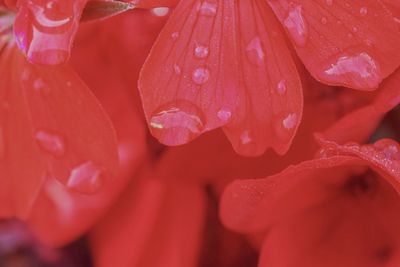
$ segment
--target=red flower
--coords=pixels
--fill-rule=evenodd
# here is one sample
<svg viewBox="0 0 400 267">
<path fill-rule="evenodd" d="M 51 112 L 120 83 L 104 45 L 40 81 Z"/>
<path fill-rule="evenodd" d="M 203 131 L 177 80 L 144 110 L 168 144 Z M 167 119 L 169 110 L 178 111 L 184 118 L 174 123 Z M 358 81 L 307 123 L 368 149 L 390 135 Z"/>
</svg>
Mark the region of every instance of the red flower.
<svg viewBox="0 0 400 267">
<path fill-rule="evenodd" d="M 304 162 L 298 165 L 289 167 L 281 173 L 264 179 L 236 181 L 227 188 L 223 197 L 221 215 L 224 222 L 229 228 L 251 235 L 264 236 L 259 266 L 355 266 L 373 266 L 387 264 L 395 266 L 399 261 L 396 251 L 400 237 L 397 225 L 400 221 L 400 199 L 398 195 L 400 171 L 400 147 L 396 142 L 386 139 L 377 142 L 373 145 L 360 146 L 355 143 L 341 146 L 331 142 L 324 142 L 324 148 L 320 154 L 322 158 Z"/>
<path fill-rule="evenodd" d="M 187 143 L 206 131 L 221 127 L 237 152 L 246 155 L 258 155 L 263 153 L 267 147 L 272 147 L 281 155 L 288 150 L 302 117 L 303 99 L 301 86 L 292 57 L 280 24 L 285 28 L 300 59 L 315 78 L 329 84 L 346 86 L 362 90 L 372 90 L 399 65 L 400 57 L 396 49 L 400 42 L 400 34 L 392 16 L 378 0 L 345 2 L 329 1 L 263 1 L 259 0 L 231 1 L 214 0 L 210 1 L 190 0 L 180 1 L 155 45 L 143 69 L 139 84 L 146 116 L 152 132 L 163 144 L 176 145 Z M 139 6 L 155 2 L 139 1 Z"/>
<path fill-rule="evenodd" d="M 84 83 L 68 65 L 46 66 L 29 63 L 17 49 L 11 30 L 13 26 L 18 36 L 27 42 L 26 52 L 31 61 L 54 64 L 62 58 L 57 51 L 44 49 L 33 53 L 31 49 L 44 48 L 35 44 L 43 43 L 59 46 L 58 40 L 64 44 L 72 42 L 78 21 L 70 12 L 77 12 L 77 8 L 65 9 L 66 2 L 18 1 L 19 12 L 14 25 L 14 15 L 9 11 L 1 8 L 0 27 L 0 72 L 2 83 L 0 89 L 0 197 L 0 218 L 15 217 L 29 221 L 42 238 L 49 242 L 60 244 L 75 238 L 88 228 L 101 214 L 120 190 L 127 178 L 137 167 L 131 161 L 141 162 L 144 147 L 136 145 L 144 143 L 144 131 L 138 113 L 129 103 L 119 105 L 120 110 L 104 101 L 104 105 L 115 119 L 115 113 L 123 112 L 125 117 L 117 116 L 114 125 L 118 127 L 119 147 L 124 169 L 118 169 L 118 155 L 115 131 L 106 113 Z M 60 12 L 67 12 L 71 17 L 69 24 L 42 35 L 29 36 L 29 31 L 48 30 L 37 24 L 39 20 L 50 22 L 59 19 Z M 114 82 L 113 96 L 127 99 L 124 85 L 121 90 Z M 137 121 L 134 135 L 132 128 L 126 127 L 121 130 L 120 124 L 129 120 L 130 124 Z M 123 179 L 110 183 L 119 171 Z M 92 216 L 82 216 L 89 208 Z M 94 70 L 103 71 L 100 63 Z M 64 224 L 69 220 L 74 220 L 74 224 Z M 69 1 L 72 6 L 78 2 Z M 99 96 L 106 100 L 108 96 Z"/>
</svg>

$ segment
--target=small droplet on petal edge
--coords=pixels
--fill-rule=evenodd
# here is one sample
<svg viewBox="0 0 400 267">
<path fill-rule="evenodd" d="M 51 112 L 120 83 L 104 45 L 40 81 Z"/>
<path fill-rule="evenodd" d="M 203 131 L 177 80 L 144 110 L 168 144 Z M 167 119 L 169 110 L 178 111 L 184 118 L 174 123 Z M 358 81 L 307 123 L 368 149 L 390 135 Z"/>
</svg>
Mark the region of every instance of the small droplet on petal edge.
<svg viewBox="0 0 400 267">
<path fill-rule="evenodd" d="M 252 141 L 251 135 L 249 131 L 245 131 L 241 134 L 240 139 L 242 144 L 245 145 L 250 144 Z"/>
<path fill-rule="evenodd" d="M 284 80 L 282 80 L 277 84 L 276 88 L 276 92 L 277 91 L 279 95 L 284 95 L 286 93 L 287 89 L 286 81 Z"/>
<path fill-rule="evenodd" d="M 275 130 L 277 137 L 286 142 L 288 141 L 299 122 L 299 119 L 297 114 L 295 113 L 291 113 L 287 114 L 287 113 L 276 117 L 275 124 Z"/>
<path fill-rule="evenodd" d="M 224 109 L 220 109 L 217 114 L 217 116 L 220 120 L 224 122 L 228 122 L 231 118 L 232 114 L 230 110 Z"/>
<path fill-rule="evenodd" d="M 103 184 L 102 172 L 93 162 L 89 161 L 84 163 L 72 169 L 69 177 L 67 183 L 67 187 L 72 190 L 84 194 L 89 194 L 87 195 L 98 193 Z"/>
<path fill-rule="evenodd" d="M 374 87 L 378 85 L 381 80 L 381 76 L 380 69 L 378 65 L 374 60 L 368 53 L 363 52 L 353 56 L 343 56 L 337 59 L 337 61 L 329 66 L 324 72 L 324 75 L 329 82 L 334 83 L 343 83 L 343 80 L 348 81 L 350 80 L 353 84 L 358 85 L 366 85 L 370 87 Z"/>
<path fill-rule="evenodd" d="M 149 122 L 152 134 L 164 144 L 173 146 L 185 144 L 200 135 L 203 131 L 205 126 L 204 115 L 202 111 L 195 105 L 187 101 L 178 101 L 171 104 L 159 108 L 151 117 Z"/>
</svg>

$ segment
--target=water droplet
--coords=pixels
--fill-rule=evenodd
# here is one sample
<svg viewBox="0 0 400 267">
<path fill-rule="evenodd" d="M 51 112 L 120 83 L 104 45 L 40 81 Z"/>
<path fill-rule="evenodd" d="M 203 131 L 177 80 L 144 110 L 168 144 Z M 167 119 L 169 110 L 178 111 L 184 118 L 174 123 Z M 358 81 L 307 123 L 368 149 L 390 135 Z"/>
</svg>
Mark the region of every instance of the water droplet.
<svg viewBox="0 0 400 267">
<path fill-rule="evenodd" d="M 289 140 L 293 135 L 294 129 L 295 131 L 297 124 L 298 126 L 299 120 L 298 115 L 294 113 L 283 113 L 280 115 L 276 116 L 275 120 L 274 121 L 275 128 L 275 132 L 278 138 L 285 141 L 285 142 Z"/>
<path fill-rule="evenodd" d="M 359 85 L 371 87 L 375 87 L 381 81 L 381 76 L 379 67 L 375 61 L 371 58 L 369 54 L 364 52 L 354 56 L 344 56 L 337 59 L 337 61 L 324 71 L 324 73 L 329 82 L 342 84 L 343 80 L 348 81 L 352 81 L 355 85 Z"/>
<path fill-rule="evenodd" d="M 285 80 L 281 80 L 277 85 L 276 88 L 276 92 L 277 90 L 278 94 L 283 95 L 286 93 L 287 89 L 286 82 Z"/>
<path fill-rule="evenodd" d="M 252 141 L 252 139 L 249 131 L 245 131 L 241 134 L 240 139 L 242 144 L 245 145 L 250 144 Z"/>
<path fill-rule="evenodd" d="M 67 187 L 72 190 L 84 194 L 93 194 L 97 193 L 102 186 L 103 185 L 102 172 L 92 161 L 88 161 L 72 169 L 69 177 L 67 183 Z"/>
<path fill-rule="evenodd" d="M 321 23 L 325 25 L 326 23 L 327 25 L 327 18 L 326 17 L 322 17 L 321 19 Z"/>
<path fill-rule="evenodd" d="M 326 0 L 326 4 L 329 6 L 331 6 L 333 4 L 333 0 Z"/>
<path fill-rule="evenodd" d="M 65 143 L 63 139 L 60 135 L 55 134 L 44 131 L 37 131 L 35 137 L 40 147 L 47 152 L 48 152 L 56 156 L 63 156 L 65 153 Z"/>
<path fill-rule="evenodd" d="M 209 80 L 210 74 L 209 70 L 203 67 L 201 67 L 196 69 L 195 69 L 192 75 L 192 79 L 196 84 L 201 85 L 205 83 Z"/>
<path fill-rule="evenodd" d="M 15 21 L 22 19 L 24 21 L 28 19 L 27 23 L 14 24 L 15 39 L 18 46 L 26 55 L 31 62 L 36 63 L 50 65 L 55 65 L 63 63 L 68 59 L 74 33 L 77 26 L 79 17 L 75 14 L 76 5 L 79 5 L 78 1 L 69 1 L 66 7 L 63 1 L 44 1 L 20 7 Z"/>
<path fill-rule="evenodd" d="M 168 15 L 170 10 L 168 7 L 156 7 L 151 10 L 152 14 L 154 14 L 154 15 L 159 17 L 163 17 Z"/>
<path fill-rule="evenodd" d="M 262 65 L 264 63 L 265 53 L 262 44 L 261 39 L 258 37 L 256 37 L 251 40 L 246 49 L 247 55 L 248 55 L 248 59 L 254 64 L 258 65 Z"/>
<path fill-rule="evenodd" d="M 217 14 L 218 6 L 216 2 L 203 1 L 199 6 L 198 9 L 199 14 L 204 16 L 211 17 L 215 16 Z"/>
<path fill-rule="evenodd" d="M 38 78 L 34 81 L 33 86 L 33 88 L 37 91 L 38 91 L 42 90 L 45 86 L 45 85 L 44 81 L 40 78 Z"/>
<path fill-rule="evenodd" d="M 360 10 L 360 15 L 362 16 L 366 16 L 368 12 L 368 8 L 366 7 L 361 7 Z"/>
<path fill-rule="evenodd" d="M 180 75 L 181 73 L 181 69 L 179 65 L 175 64 L 174 65 L 174 70 L 175 74 Z"/>
<path fill-rule="evenodd" d="M 198 58 L 202 58 L 200 59 L 207 58 L 209 54 L 209 48 L 204 46 L 196 46 L 195 50 L 194 51 L 194 55 Z"/>
<path fill-rule="evenodd" d="M 205 125 L 204 115 L 200 109 L 195 105 L 187 101 L 179 101 L 164 106 L 158 109 L 151 117 L 149 122 L 153 135 L 166 145 L 179 145 L 187 143 L 195 138 L 203 132 Z"/>
<path fill-rule="evenodd" d="M 6 151 L 6 147 L 5 136 L 4 129 L 0 124 L 0 159 L 4 159 L 5 157 Z"/>
<path fill-rule="evenodd" d="M 353 32 L 357 32 L 358 30 L 358 28 L 357 27 L 353 27 L 352 30 Z"/>
<path fill-rule="evenodd" d="M 304 46 L 306 44 L 308 36 L 308 28 L 305 20 L 302 14 L 302 6 L 298 5 L 296 6 L 290 10 L 288 17 L 285 19 L 284 24 L 296 45 L 300 46 Z"/>
<path fill-rule="evenodd" d="M 293 113 L 291 114 L 288 115 L 288 116 L 284 118 L 282 122 L 283 126 L 287 129 L 291 129 L 295 127 L 297 125 L 298 121 L 297 114 Z"/>
<path fill-rule="evenodd" d="M 225 122 L 228 122 L 231 118 L 232 114 L 230 110 L 226 109 L 220 109 L 217 114 L 217 117 L 221 120 Z"/>
<path fill-rule="evenodd" d="M 171 38 L 175 41 L 178 39 L 180 35 L 179 32 L 175 32 L 171 34 Z"/>
</svg>

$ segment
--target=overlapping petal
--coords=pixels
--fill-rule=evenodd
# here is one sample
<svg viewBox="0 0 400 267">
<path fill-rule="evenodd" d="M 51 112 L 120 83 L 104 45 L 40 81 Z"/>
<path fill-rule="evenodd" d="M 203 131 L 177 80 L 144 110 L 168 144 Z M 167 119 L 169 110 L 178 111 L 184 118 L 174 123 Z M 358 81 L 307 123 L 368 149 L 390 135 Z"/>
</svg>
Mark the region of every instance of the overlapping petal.
<svg viewBox="0 0 400 267">
<path fill-rule="evenodd" d="M 1 109 L 0 118 L 1 131 L 0 160 L 2 191 L 3 206 L 9 204 L 5 212 L 1 212 L 2 217 L 15 215 L 21 218 L 26 216 L 39 190 L 47 177 L 56 179 L 70 190 L 84 194 L 94 194 L 112 180 L 118 169 L 118 159 L 115 133 L 107 116 L 95 98 L 85 85 L 69 67 L 46 67 L 29 64 L 12 44 L 8 44 L 2 51 L 0 63 L 0 71 L 3 84 L 0 90 Z"/>
</svg>

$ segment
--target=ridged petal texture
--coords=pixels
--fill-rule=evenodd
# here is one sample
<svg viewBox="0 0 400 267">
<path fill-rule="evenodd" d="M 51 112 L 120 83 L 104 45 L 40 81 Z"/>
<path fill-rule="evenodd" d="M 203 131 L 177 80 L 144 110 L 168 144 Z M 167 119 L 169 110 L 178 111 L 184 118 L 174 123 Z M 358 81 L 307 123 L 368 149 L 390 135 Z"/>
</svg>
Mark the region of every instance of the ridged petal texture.
<svg viewBox="0 0 400 267">
<path fill-rule="evenodd" d="M 187 143 L 205 132 L 223 126 L 226 134 L 238 154 L 253 156 L 262 154 L 267 148 L 272 147 L 282 155 L 288 150 L 302 117 L 302 109 L 303 103 L 301 86 L 296 69 L 278 22 L 265 1 L 251 1 L 215 0 L 209 1 L 189 0 L 180 2 L 161 33 L 144 66 L 139 83 L 140 90 L 146 115 L 152 134 L 161 142 L 167 145 L 179 145 Z"/>
</svg>

